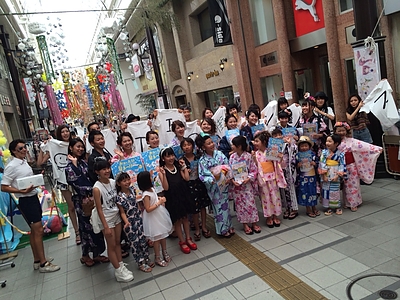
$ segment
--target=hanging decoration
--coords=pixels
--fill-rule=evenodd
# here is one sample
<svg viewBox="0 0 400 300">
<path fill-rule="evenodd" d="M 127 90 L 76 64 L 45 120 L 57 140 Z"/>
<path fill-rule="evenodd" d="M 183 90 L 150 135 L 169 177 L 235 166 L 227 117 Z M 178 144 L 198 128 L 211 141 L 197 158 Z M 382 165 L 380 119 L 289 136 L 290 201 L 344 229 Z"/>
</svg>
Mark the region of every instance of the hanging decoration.
<svg viewBox="0 0 400 300">
<path fill-rule="evenodd" d="M 124 106 L 122 102 L 119 100 L 122 100 L 119 92 L 117 89 L 114 78 L 114 74 L 110 74 L 110 89 L 112 104 L 114 111 L 121 113 L 124 109 Z"/>
<path fill-rule="evenodd" d="M 98 114 L 104 114 L 104 107 L 101 99 L 100 94 L 99 88 L 96 82 L 96 75 L 93 69 L 93 67 L 87 67 L 86 69 L 85 67 L 86 73 L 86 75 L 88 79 L 88 85 L 92 96 L 93 102 L 93 108 L 95 113 Z"/>
<path fill-rule="evenodd" d="M 41 35 L 40 35 L 36 37 L 39 47 L 40 53 L 45 72 L 46 72 L 46 76 L 47 82 L 51 84 L 53 79 L 56 80 L 52 63 L 45 36 Z"/>
<path fill-rule="evenodd" d="M 59 125 L 63 124 L 63 121 L 60 110 L 58 108 L 56 97 L 53 89 L 51 85 L 46 85 L 45 87 L 45 91 L 47 98 L 47 102 L 52 118 L 54 124 L 58 126 Z"/>
<path fill-rule="evenodd" d="M 92 94 L 91 92 L 88 84 L 86 84 L 85 87 L 88 100 L 88 104 L 90 109 L 93 109 L 94 107 L 93 99 Z"/>
<path fill-rule="evenodd" d="M 124 84 L 121 71 L 120 68 L 118 56 L 113 39 L 109 38 L 107 38 L 107 43 L 108 51 L 110 55 L 111 65 L 112 65 L 112 69 L 117 78 L 117 83 L 118 81 L 122 84 Z"/>
</svg>

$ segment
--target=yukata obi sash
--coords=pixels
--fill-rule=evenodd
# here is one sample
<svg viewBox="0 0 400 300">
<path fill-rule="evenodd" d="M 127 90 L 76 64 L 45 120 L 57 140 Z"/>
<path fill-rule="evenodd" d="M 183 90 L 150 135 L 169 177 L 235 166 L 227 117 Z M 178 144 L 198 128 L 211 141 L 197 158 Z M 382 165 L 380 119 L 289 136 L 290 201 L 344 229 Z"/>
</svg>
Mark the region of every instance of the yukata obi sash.
<svg viewBox="0 0 400 300">
<path fill-rule="evenodd" d="M 339 162 L 334 160 L 328 159 L 326 161 L 326 165 L 330 167 L 338 166 L 339 164 Z"/>
<path fill-rule="evenodd" d="M 270 173 L 274 173 L 275 169 L 274 171 L 274 166 L 272 161 L 265 161 L 267 162 L 262 162 L 260 163 L 262 170 L 263 173 L 265 174 Z"/>
</svg>

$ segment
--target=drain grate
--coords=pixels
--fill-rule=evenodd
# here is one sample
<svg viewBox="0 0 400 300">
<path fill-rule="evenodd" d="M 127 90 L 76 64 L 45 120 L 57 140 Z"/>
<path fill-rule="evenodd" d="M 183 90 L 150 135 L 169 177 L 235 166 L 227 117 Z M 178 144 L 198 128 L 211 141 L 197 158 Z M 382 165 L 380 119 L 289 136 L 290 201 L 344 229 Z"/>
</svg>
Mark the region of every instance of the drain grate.
<svg viewBox="0 0 400 300">
<path fill-rule="evenodd" d="M 379 296 L 383 299 L 397 299 L 398 296 L 397 293 L 391 290 L 383 290 L 379 291 Z"/>
</svg>

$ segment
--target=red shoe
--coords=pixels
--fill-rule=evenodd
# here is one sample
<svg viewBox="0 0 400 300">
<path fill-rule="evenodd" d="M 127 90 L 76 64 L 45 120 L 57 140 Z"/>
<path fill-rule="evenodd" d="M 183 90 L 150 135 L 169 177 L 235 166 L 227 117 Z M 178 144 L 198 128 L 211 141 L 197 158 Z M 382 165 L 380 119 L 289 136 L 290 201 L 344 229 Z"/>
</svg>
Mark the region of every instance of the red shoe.
<svg viewBox="0 0 400 300">
<path fill-rule="evenodd" d="M 192 250 L 197 250 L 197 245 L 193 242 L 191 237 L 190 237 L 186 239 L 186 245 Z"/>
<path fill-rule="evenodd" d="M 179 242 L 179 244 L 181 251 L 185 254 L 189 254 L 191 251 L 186 242 Z"/>
</svg>

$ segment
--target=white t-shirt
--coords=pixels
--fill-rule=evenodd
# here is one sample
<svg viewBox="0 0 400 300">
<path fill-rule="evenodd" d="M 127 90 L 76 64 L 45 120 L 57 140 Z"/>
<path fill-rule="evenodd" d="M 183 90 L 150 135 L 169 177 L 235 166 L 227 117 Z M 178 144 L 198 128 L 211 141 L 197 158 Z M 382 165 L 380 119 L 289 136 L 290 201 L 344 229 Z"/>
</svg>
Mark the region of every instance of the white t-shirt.
<svg viewBox="0 0 400 300">
<path fill-rule="evenodd" d="M 17 180 L 15 179 L 31 176 L 33 175 L 33 171 L 25 159 L 23 160 L 13 157 L 13 159 L 6 165 L 1 183 L 2 185 L 11 186 L 18 189 L 17 184 Z M 36 188 L 27 194 L 15 193 L 16 198 L 23 197 L 27 197 L 36 195 L 37 193 Z"/>
<path fill-rule="evenodd" d="M 94 184 L 93 188 L 97 188 L 100 190 L 102 201 L 102 205 L 103 213 L 106 219 L 114 216 L 119 212 L 119 208 L 117 206 L 116 201 L 117 193 L 115 184 L 115 180 L 111 179 L 110 178 L 110 182 L 107 184 L 101 183 L 103 182 L 98 181 Z"/>
</svg>

